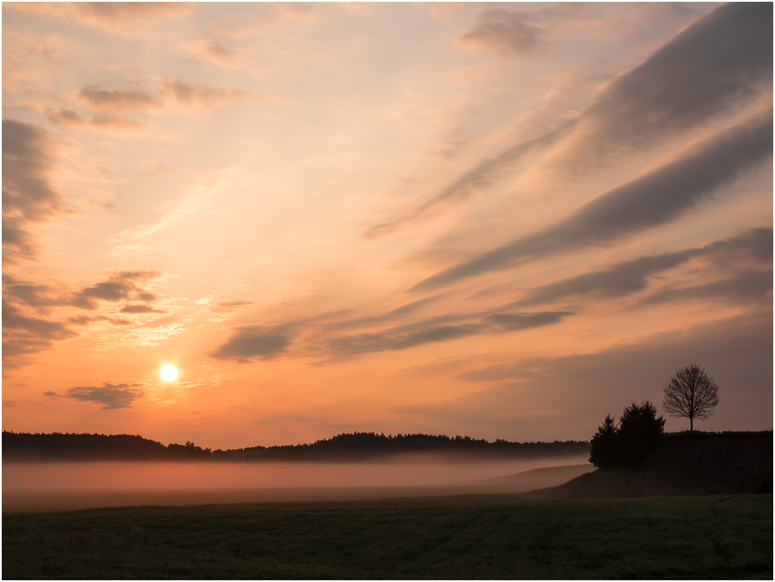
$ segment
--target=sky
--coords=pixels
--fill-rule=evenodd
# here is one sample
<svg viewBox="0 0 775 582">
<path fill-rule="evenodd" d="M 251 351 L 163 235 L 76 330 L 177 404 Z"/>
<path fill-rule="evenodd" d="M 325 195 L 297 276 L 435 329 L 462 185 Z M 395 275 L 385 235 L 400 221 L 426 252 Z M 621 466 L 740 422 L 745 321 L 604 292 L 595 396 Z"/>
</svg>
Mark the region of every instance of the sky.
<svg viewBox="0 0 775 582">
<path fill-rule="evenodd" d="M 773 92 L 773 4 L 535 4 L 4 3 L 2 9 L 3 345 L 2 426 L 5 431 L 131 433 L 156 440 L 222 448 L 311 442 L 345 432 L 424 433 L 522 441 L 589 440 L 608 412 L 616 416 L 631 402 L 653 401 L 661 414 L 663 389 L 677 369 L 697 362 L 717 381 L 721 402 L 701 430 L 771 430 L 773 417 Z M 158 373 L 166 363 L 178 367 L 178 379 L 166 383 Z M 687 430 L 689 421 L 666 416 L 668 431 Z"/>
</svg>

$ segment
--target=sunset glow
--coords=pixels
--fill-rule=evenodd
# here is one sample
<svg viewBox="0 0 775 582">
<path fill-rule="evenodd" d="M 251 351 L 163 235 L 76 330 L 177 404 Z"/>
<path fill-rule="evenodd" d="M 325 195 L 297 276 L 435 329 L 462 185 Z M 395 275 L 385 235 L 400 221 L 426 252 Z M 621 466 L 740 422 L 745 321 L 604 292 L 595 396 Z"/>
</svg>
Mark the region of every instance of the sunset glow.
<svg viewBox="0 0 775 582">
<path fill-rule="evenodd" d="M 162 367 L 160 371 L 160 375 L 163 380 L 170 382 L 176 379 L 178 375 L 178 372 L 175 366 L 169 364 Z"/>
<path fill-rule="evenodd" d="M 505 4 L 3 3 L 3 429 L 15 431 L 124 433 L 215 448 L 304 443 L 351 431 L 442 434 L 523 441 L 589 439 L 606 414 L 647 398 L 661 410 L 662 390 L 676 369 L 697 362 L 720 386 L 720 404 L 702 430 L 772 429 L 772 100 L 772 4 Z M 667 431 L 684 430 L 686 423 L 669 417 Z"/>
</svg>

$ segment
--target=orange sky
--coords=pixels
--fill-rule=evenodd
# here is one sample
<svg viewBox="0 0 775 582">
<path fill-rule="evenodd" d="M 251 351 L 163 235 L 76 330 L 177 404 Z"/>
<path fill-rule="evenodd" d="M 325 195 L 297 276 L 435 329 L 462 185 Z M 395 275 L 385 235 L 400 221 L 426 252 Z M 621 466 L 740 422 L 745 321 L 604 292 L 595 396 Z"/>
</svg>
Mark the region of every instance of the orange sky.
<svg viewBox="0 0 775 582">
<path fill-rule="evenodd" d="M 216 448 L 308 442 L 349 431 L 417 432 L 515 440 L 589 439 L 605 416 L 644 398 L 661 405 L 663 387 L 677 368 L 697 362 L 718 381 L 721 400 L 714 417 L 698 426 L 705 430 L 772 429 L 772 4 L 87 4 L 3 3 L 3 429 L 13 431 L 131 433 L 168 443 L 190 441 Z M 158 376 L 165 363 L 179 367 L 179 378 L 168 384 Z M 688 429 L 688 421 L 668 418 L 667 430 Z"/>
</svg>

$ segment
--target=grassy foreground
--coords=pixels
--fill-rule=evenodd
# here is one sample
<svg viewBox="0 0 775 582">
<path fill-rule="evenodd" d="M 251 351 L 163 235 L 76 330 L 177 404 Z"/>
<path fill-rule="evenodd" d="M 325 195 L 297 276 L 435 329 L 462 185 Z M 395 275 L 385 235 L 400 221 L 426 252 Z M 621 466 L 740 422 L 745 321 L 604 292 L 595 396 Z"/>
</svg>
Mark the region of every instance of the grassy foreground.
<svg viewBox="0 0 775 582">
<path fill-rule="evenodd" d="M 477 579 L 488 578 L 640 578 L 773 578 L 773 520 L 772 495 L 749 495 L 568 501 L 529 500 L 515 495 L 472 495 L 464 496 L 368 501 L 99 509 L 45 514 L 3 514 L 2 577 L 6 579 L 32 578 L 121 579 L 215 578 L 384 579 L 407 578 Z"/>
</svg>

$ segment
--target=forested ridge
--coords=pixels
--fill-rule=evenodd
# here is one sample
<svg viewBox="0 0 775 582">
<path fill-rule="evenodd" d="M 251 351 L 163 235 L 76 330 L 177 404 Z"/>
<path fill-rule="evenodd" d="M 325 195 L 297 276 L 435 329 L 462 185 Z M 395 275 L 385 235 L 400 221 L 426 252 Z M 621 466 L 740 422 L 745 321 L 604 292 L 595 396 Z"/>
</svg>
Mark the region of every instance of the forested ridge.
<svg viewBox="0 0 775 582">
<path fill-rule="evenodd" d="M 216 450 L 200 447 L 189 441 L 183 445 L 174 443 L 168 445 L 136 435 L 121 434 L 117 435 L 63 433 L 21 433 L 2 431 L 3 460 L 8 461 L 58 460 L 202 460 L 247 462 L 256 461 L 341 461 L 361 460 L 415 453 L 435 453 L 447 456 L 482 457 L 517 457 L 521 458 L 558 457 L 585 454 L 589 452 L 589 443 L 585 441 L 513 442 L 499 439 L 493 442 L 482 439 L 458 436 L 415 434 L 384 435 L 371 432 L 358 432 L 343 434 L 309 444 L 270 446 L 256 446 L 238 449 Z"/>
</svg>

